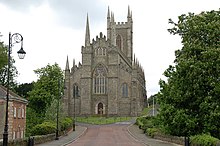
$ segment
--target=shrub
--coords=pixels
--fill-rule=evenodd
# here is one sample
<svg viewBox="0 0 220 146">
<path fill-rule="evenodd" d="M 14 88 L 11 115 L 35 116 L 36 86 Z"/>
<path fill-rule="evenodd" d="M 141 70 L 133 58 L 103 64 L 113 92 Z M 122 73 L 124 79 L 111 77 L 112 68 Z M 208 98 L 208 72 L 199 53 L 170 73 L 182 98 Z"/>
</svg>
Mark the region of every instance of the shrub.
<svg viewBox="0 0 220 146">
<path fill-rule="evenodd" d="M 56 125 L 54 123 L 48 122 L 44 122 L 41 124 L 37 124 L 36 127 L 35 125 L 31 131 L 31 135 L 44 135 L 54 133 L 56 132 Z"/>
<path fill-rule="evenodd" d="M 139 117 L 136 119 L 136 123 L 139 127 L 139 128 L 144 130 L 144 134 L 148 128 L 153 128 L 154 126 L 153 122 L 154 118 L 155 117 L 151 117 L 147 116 L 148 117 L 144 116 L 146 117 Z"/>
<path fill-rule="evenodd" d="M 72 118 L 67 117 L 65 118 L 62 120 L 61 121 L 60 125 L 61 123 L 60 127 L 61 125 L 61 131 L 62 131 L 66 130 L 72 126 L 73 122 Z"/>
<path fill-rule="evenodd" d="M 159 132 L 158 131 L 158 129 L 156 128 L 147 128 L 146 131 L 147 135 L 151 137 L 154 137 L 155 133 Z"/>
<path fill-rule="evenodd" d="M 199 135 L 191 136 L 190 139 L 191 144 L 196 145 L 200 145 L 211 146 L 215 145 L 220 142 L 220 140 L 216 138 L 211 136 L 211 135 L 206 134 L 203 134 Z"/>
</svg>

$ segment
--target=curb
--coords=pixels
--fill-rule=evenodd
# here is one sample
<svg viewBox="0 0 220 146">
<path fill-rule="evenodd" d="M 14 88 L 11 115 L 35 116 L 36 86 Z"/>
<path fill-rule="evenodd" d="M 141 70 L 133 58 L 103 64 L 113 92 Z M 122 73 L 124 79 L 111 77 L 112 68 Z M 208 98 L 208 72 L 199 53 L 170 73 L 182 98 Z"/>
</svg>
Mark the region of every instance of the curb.
<svg viewBox="0 0 220 146">
<path fill-rule="evenodd" d="M 79 135 L 68 142 L 60 146 L 65 146 L 71 143 L 72 143 L 72 142 L 77 140 L 87 132 L 88 128 L 86 127 L 85 127 L 84 131 Z"/>
<path fill-rule="evenodd" d="M 135 124 L 129 124 L 131 125 L 127 126 L 127 130 L 130 135 L 134 140 L 142 143 L 146 146 L 150 146 L 150 145 L 141 140 L 138 140 L 132 133 L 129 129 L 130 127 L 134 125 Z"/>
</svg>

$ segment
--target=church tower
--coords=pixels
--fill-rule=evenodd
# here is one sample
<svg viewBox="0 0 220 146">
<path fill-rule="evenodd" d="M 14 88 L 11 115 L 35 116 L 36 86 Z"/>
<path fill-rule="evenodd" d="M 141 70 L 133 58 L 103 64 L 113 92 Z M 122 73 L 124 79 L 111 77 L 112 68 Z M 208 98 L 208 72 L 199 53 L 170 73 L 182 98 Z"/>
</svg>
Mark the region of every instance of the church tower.
<svg viewBox="0 0 220 146">
<path fill-rule="evenodd" d="M 131 62 L 133 58 L 132 59 L 133 49 L 133 27 L 132 12 L 130 11 L 130 7 L 128 6 L 127 22 L 118 22 L 116 23 L 114 18 L 114 14 L 115 13 L 111 12 L 111 17 L 110 14 L 110 10 L 108 7 L 107 20 L 107 37 L 110 41 L 111 39 L 111 44 L 118 47 L 120 50 L 129 60 Z"/>
</svg>

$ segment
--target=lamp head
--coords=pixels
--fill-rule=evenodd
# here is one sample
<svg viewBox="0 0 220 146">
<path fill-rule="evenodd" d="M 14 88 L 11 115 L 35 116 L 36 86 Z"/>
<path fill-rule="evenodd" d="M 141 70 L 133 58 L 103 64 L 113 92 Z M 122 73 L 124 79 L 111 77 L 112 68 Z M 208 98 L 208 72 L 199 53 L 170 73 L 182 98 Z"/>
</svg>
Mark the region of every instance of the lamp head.
<svg viewBox="0 0 220 146">
<path fill-rule="evenodd" d="M 18 54 L 19 59 L 24 59 L 26 53 L 23 49 L 23 47 L 21 47 L 21 49 L 17 52 Z"/>
</svg>

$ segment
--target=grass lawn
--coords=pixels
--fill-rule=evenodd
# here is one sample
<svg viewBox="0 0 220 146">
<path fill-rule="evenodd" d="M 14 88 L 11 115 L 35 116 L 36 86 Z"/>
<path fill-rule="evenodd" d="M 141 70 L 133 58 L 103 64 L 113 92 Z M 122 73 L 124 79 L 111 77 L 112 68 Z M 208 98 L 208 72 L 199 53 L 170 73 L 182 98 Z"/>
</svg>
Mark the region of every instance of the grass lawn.
<svg viewBox="0 0 220 146">
<path fill-rule="evenodd" d="M 132 117 L 76 117 L 76 121 L 79 122 L 93 124 L 98 124 L 96 125 L 103 124 L 110 124 L 118 122 L 128 121 L 132 119 Z"/>
</svg>

